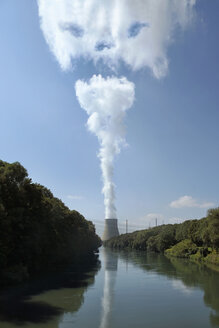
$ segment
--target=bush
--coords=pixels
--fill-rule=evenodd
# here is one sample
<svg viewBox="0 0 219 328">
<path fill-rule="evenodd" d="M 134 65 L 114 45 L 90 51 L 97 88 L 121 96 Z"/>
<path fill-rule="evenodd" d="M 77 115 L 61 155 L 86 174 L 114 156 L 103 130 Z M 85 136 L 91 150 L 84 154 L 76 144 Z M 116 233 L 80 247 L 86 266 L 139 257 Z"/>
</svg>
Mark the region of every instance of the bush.
<svg viewBox="0 0 219 328">
<path fill-rule="evenodd" d="M 165 252 L 165 254 L 172 256 L 184 258 L 188 258 L 191 256 L 189 255 L 195 254 L 198 250 L 198 249 L 197 245 L 193 243 L 190 239 L 185 239 L 169 249 L 168 248 Z"/>
</svg>

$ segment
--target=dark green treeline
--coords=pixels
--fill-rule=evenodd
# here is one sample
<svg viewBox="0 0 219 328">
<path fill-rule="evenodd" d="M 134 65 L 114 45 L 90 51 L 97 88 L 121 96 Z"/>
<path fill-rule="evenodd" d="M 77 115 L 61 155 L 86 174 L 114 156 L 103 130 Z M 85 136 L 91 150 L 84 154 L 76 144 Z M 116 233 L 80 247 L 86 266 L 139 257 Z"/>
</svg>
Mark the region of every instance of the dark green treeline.
<svg viewBox="0 0 219 328">
<path fill-rule="evenodd" d="M 62 201 L 54 197 L 50 190 L 39 184 L 33 183 L 28 176 L 26 169 L 18 162 L 10 164 L 0 160 L 0 275 L 2 283 L 8 279 L 21 281 L 35 273 L 49 268 L 68 263 L 78 263 L 81 261 L 88 261 L 93 252 L 98 249 L 101 244 L 100 238 L 96 235 L 94 226 L 91 221 L 87 221 L 79 212 L 70 209 L 64 205 Z"/>
<path fill-rule="evenodd" d="M 199 220 L 189 220 L 179 224 L 171 224 L 163 225 L 149 229 L 121 235 L 118 237 L 113 238 L 106 242 L 105 245 L 110 247 L 119 249 L 130 248 L 140 250 L 148 250 L 158 252 L 165 252 L 166 254 L 178 257 L 190 258 L 194 260 L 199 260 L 204 259 L 208 262 L 219 264 L 219 256 L 218 252 L 219 248 L 219 208 L 214 209 L 210 209 L 207 214 L 207 217 Z"/>
</svg>

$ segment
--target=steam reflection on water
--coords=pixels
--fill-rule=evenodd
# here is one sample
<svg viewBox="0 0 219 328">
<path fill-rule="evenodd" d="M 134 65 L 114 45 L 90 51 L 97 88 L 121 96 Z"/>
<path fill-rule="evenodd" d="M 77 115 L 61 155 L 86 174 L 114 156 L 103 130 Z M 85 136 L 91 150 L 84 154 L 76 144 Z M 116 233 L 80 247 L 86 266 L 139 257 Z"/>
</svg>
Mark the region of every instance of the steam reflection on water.
<svg viewBox="0 0 219 328">
<path fill-rule="evenodd" d="M 95 266 L 92 270 L 83 273 L 73 272 L 67 272 L 59 276 L 54 277 L 50 276 L 45 279 L 38 280 L 0 293 L 0 328 L 88 328 L 143 328 L 147 326 L 151 328 L 197 328 L 208 328 L 219 327 L 219 273 L 199 264 L 175 258 L 169 259 L 161 254 L 153 254 L 144 252 L 128 251 L 113 251 L 109 249 L 100 248 L 101 269 Z"/>
<path fill-rule="evenodd" d="M 117 272 L 118 260 L 118 255 L 119 254 L 115 253 L 109 251 L 111 250 L 103 249 L 104 269 L 104 288 L 102 302 L 102 311 L 100 328 L 109 328 L 111 327 L 113 303 L 114 297 L 114 292 L 116 281 Z"/>
</svg>

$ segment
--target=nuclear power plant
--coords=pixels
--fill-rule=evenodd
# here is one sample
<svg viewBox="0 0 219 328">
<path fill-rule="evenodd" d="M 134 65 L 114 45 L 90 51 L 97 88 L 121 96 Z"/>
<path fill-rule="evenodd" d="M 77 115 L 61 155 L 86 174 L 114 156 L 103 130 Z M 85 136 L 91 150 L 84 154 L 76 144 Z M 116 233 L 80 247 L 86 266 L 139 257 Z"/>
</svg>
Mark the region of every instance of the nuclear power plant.
<svg viewBox="0 0 219 328">
<path fill-rule="evenodd" d="M 117 219 L 112 219 L 112 218 L 110 219 L 105 219 L 105 223 L 104 230 L 102 238 L 102 241 L 105 241 L 113 237 L 119 236 L 119 232 L 117 223 Z"/>
</svg>

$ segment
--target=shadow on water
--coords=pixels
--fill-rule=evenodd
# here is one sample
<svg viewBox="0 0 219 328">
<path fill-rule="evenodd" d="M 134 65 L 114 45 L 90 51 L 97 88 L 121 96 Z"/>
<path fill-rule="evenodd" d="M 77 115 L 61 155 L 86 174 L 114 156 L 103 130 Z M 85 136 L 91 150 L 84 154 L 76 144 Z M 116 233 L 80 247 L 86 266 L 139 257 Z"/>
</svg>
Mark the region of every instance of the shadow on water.
<svg viewBox="0 0 219 328">
<path fill-rule="evenodd" d="M 118 254 L 121 259 L 127 263 L 131 262 L 131 263 L 140 267 L 146 271 L 152 271 L 159 275 L 164 275 L 166 276 L 175 282 L 175 287 L 183 289 L 186 293 L 193 288 L 197 288 L 203 290 L 204 294 L 204 304 L 211 309 L 210 318 L 211 327 L 219 327 L 219 273 L 210 269 L 201 263 L 194 263 L 188 260 L 175 258 L 168 258 L 161 254 L 142 252 L 144 251 L 119 251 Z"/>
<path fill-rule="evenodd" d="M 94 277 L 101 266 L 96 256 L 93 263 L 76 269 L 70 268 L 64 271 L 60 269 L 58 273 L 52 272 L 32 280 L 24 284 L 4 290 L 0 291 L 0 327 L 4 327 L 8 324 L 12 324 L 18 326 L 23 326 L 28 323 L 37 324 L 49 322 L 56 317 L 57 324 L 58 325 L 58 317 L 66 311 L 73 312 L 78 311 L 84 300 L 84 293 L 89 285 L 94 284 Z"/>
</svg>

